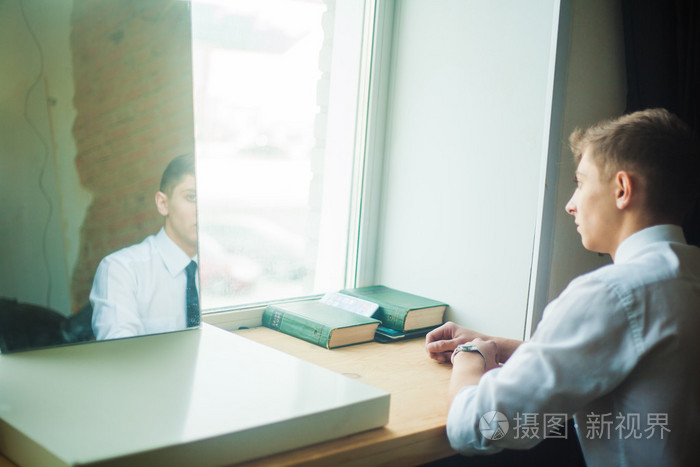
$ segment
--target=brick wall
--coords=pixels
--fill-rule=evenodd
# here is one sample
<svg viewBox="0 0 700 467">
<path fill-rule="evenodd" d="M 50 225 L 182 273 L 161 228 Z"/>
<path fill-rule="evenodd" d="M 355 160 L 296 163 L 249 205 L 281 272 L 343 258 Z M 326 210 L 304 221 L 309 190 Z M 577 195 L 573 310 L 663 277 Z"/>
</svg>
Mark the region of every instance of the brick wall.
<svg viewBox="0 0 700 467">
<path fill-rule="evenodd" d="M 73 53 L 76 119 L 73 130 L 77 149 L 76 163 L 81 183 L 94 194 L 81 233 L 79 257 L 72 276 L 71 294 L 74 311 L 87 303 L 96 267 L 102 258 L 115 250 L 139 242 L 148 235 L 157 232 L 164 222 L 155 209 L 154 198 L 162 172 L 169 161 L 178 154 L 194 151 L 190 26 L 190 17 L 187 3 L 168 0 L 75 0 L 72 21 L 71 45 Z"/>
</svg>

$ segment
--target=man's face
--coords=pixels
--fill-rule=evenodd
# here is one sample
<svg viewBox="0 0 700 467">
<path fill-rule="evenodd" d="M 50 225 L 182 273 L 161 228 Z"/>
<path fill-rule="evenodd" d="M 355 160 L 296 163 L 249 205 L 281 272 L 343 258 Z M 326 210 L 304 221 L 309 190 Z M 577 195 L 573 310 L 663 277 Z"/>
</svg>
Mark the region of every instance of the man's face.
<svg viewBox="0 0 700 467">
<path fill-rule="evenodd" d="M 190 256 L 195 256 L 197 245 L 196 190 L 194 175 L 185 175 L 182 179 L 173 189 L 170 195 L 160 192 L 156 196 L 156 201 L 160 214 L 165 216 L 165 230 L 169 237 L 186 253 Z"/>
<path fill-rule="evenodd" d="M 613 180 L 605 181 L 601 180 L 600 171 L 598 167 L 591 157 L 590 148 L 584 151 L 576 172 L 577 188 L 565 208 L 567 212 L 575 217 L 575 222 L 584 247 L 589 250 L 597 252 L 614 254 L 615 245 L 619 219 L 618 211 L 615 202 L 615 186 Z"/>
</svg>

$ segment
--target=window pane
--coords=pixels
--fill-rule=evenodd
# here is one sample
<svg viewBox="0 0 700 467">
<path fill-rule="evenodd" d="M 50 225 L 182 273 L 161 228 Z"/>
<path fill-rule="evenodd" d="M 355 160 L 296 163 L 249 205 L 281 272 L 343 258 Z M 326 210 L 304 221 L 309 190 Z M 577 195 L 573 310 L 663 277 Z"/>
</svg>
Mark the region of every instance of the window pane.
<svg viewBox="0 0 700 467">
<path fill-rule="evenodd" d="M 202 306 L 204 310 L 310 295 L 342 288 L 345 284 L 352 193 L 359 82 L 363 32 L 363 2 L 355 0 L 316 1 L 302 0 L 211 0 L 192 3 L 199 239 Z"/>
</svg>

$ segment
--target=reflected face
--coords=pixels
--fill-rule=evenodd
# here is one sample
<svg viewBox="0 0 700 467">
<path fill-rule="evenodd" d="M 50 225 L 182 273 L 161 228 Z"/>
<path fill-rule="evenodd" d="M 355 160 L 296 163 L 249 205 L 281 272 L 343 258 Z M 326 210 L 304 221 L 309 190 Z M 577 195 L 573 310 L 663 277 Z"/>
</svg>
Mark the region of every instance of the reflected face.
<svg viewBox="0 0 700 467">
<path fill-rule="evenodd" d="M 584 247 L 589 250 L 602 253 L 613 253 L 616 230 L 618 219 L 615 201 L 615 193 L 614 180 L 603 181 L 598 167 L 592 159 L 589 149 L 585 149 L 575 174 L 575 179 L 577 186 L 565 209 L 569 214 L 573 215 Z"/>
<path fill-rule="evenodd" d="M 159 211 L 165 218 L 165 232 L 188 256 L 193 257 L 197 250 L 197 226 L 196 193 L 195 176 L 188 174 L 174 187 L 170 195 L 159 191 L 156 195 L 156 203 Z"/>
</svg>

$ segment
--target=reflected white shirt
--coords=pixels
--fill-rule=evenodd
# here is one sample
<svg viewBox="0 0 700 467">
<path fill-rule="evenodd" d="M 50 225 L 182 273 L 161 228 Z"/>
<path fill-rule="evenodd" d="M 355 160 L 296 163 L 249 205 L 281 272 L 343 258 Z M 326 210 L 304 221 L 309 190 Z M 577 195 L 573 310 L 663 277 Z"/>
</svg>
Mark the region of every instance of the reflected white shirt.
<svg viewBox="0 0 700 467">
<path fill-rule="evenodd" d="M 477 386 L 467 386 L 459 392 L 449 411 L 447 425 L 448 436 L 453 447 L 466 454 L 488 453 L 533 446 L 544 438 L 544 417 L 548 414 L 575 414 L 577 431 L 587 465 L 698 465 L 700 436 L 700 249 L 686 244 L 680 226 L 663 225 L 647 228 L 628 237 L 618 248 L 614 263 L 577 278 L 546 308 L 541 322 L 530 342 L 522 344 L 504 365 L 485 374 Z M 502 412 L 510 423 L 507 436 L 495 441 L 489 439 L 479 430 L 480 417 L 491 411 Z M 539 440 L 522 430 L 528 414 L 536 414 L 539 422 Z"/>
<path fill-rule="evenodd" d="M 123 249 L 109 255 L 100 262 L 95 277 L 89 299 L 93 308 L 92 326 L 97 339 L 109 339 L 180 330 L 186 328 L 186 267 L 193 258 L 189 258 L 167 235 L 162 228 L 158 234 L 147 237 L 143 242 Z"/>
</svg>

